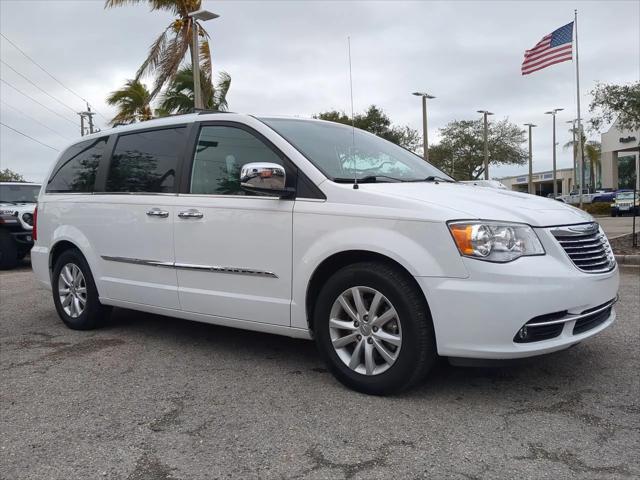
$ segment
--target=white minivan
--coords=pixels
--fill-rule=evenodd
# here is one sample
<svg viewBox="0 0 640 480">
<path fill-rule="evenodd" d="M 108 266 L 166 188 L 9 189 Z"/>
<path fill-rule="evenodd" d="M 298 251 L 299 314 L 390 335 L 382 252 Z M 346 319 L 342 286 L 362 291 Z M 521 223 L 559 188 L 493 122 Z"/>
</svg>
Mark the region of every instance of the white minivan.
<svg viewBox="0 0 640 480">
<path fill-rule="evenodd" d="M 69 328 L 88 329 L 99 325 L 113 306 L 209 323 L 315 340 L 326 365 L 342 383 L 360 391 L 379 395 L 399 391 L 423 379 L 438 356 L 471 359 L 506 359 L 532 356 L 564 349 L 600 332 L 614 322 L 619 278 L 615 260 L 604 232 L 589 214 L 560 202 L 526 194 L 460 184 L 413 153 L 369 133 L 336 123 L 296 118 L 259 117 L 229 113 L 198 112 L 119 127 L 83 138 L 64 151 L 51 171 L 39 195 L 31 259 L 38 282 L 51 289 L 58 314 Z"/>
</svg>

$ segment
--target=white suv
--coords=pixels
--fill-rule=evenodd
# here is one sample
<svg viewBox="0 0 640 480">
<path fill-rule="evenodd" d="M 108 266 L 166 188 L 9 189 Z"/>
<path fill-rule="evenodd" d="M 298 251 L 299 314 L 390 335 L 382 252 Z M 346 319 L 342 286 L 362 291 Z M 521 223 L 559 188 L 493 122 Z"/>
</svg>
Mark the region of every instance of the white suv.
<svg viewBox="0 0 640 480">
<path fill-rule="evenodd" d="M 70 328 L 87 329 L 98 326 L 112 306 L 300 338 L 315 339 L 321 355 L 334 375 L 348 386 L 367 393 L 384 394 L 405 388 L 424 378 L 438 356 L 495 359 L 532 356 L 567 348 L 607 328 L 615 319 L 614 305 L 618 288 L 618 270 L 606 237 L 589 214 L 555 201 L 521 193 L 461 185 L 419 157 L 372 134 L 330 122 L 289 118 L 259 118 L 240 114 L 204 112 L 143 122 L 86 137 L 63 152 L 39 195 L 32 263 L 37 279 L 52 291 L 58 315 Z"/>
</svg>

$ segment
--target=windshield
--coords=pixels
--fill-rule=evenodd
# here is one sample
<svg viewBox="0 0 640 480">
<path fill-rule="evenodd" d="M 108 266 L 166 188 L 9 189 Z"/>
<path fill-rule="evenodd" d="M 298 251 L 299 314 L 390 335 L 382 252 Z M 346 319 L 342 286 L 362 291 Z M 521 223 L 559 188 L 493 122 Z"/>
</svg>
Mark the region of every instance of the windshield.
<svg viewBox="0 0 640 480">
<path fill-rule="evenodd" d="M 634 195 L 634 193 L 632 192 L 621 192 L 616 195 L 616 199 L 633 199 Z"/>
<path fill-rule="evenodd" d="M 37 197 L 40 189 L 40 185 L 26 185 L 13 184 L 9 185 L 0 185 L 0 202 L 15 203 L 33 203 L 37 201 Z"/>
<path fill-rule="evenodd" d="M 331 180 L 352 182 L 355 176 L 359 179 L 379 182 L 436 180 L 453 181 L 453 179 L 418 156 L 399 146 L 365 131 L 336 123 L 295 119 L 262 118 L 260 119 L 294 146 Z"/>
</svg>

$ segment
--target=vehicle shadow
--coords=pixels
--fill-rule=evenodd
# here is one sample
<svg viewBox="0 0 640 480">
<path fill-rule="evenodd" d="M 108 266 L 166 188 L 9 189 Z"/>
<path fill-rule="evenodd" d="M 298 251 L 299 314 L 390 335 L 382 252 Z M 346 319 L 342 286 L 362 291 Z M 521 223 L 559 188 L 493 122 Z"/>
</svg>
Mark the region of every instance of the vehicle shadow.
<svg viewBox="0 0 640 480">
<path fill-rule="evenodd" d="M 116 308 L 102 331 L 121 334 L 123 338 L 129 337 L 152 344 L 159 342 L 170 349 L 188 347 L 206 355 L 208 351 L 230 358 L 259 361 L 265 359 L 274 361 L 274 371 L 289 371 L 301 374 L 316 375 L 320 373 L 328 373 L 316 349 L 314 342 L 282 336 L 213 325 L 123 309 Z M 456 366 L 449 363 L 448 359 L 440 357 L 426 379 L 415 388 L 398 395 L 398 397 L 423 397 L 439 391 L 467 391 L 481 386 L 483 390 L 523 389 L 540 391 L 558 390 L 572 378 L 577 377 L 589 384 L 589 371 L 593 367 L 594 355 L 581 355 L 581 347 L 545 355 L 511 362 L 507 361 L 495 366 Z M 344 388 L 336 381 L 335 388 Z"/>
</svg>

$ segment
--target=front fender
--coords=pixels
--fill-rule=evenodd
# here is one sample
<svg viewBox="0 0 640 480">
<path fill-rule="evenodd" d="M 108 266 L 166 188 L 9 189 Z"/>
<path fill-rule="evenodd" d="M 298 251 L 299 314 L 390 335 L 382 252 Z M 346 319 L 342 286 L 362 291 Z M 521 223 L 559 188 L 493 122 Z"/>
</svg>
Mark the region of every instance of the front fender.
<svg viewBox="0 0 640 480">
<path fill-rule="evenodd" d="M 330 215 L 318 215 L 298 213 L 294 217 L 292 316 L 292 327 L 307 328 L 306 307 L 307 286 L 314 272 L 323 261 L 338 253 L 355 250 L 376 253 L 389 258 L 401 265 L 412 275 L 418 277 L 434 277 L 467 278 L 468 273 L 444 223 L 434 222 L 368 218 Z"/>
</svg>

